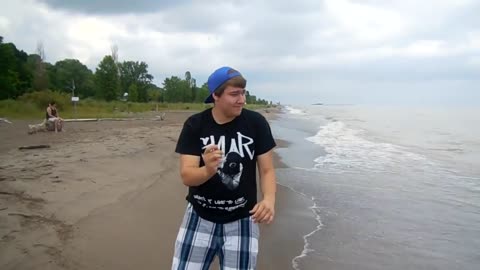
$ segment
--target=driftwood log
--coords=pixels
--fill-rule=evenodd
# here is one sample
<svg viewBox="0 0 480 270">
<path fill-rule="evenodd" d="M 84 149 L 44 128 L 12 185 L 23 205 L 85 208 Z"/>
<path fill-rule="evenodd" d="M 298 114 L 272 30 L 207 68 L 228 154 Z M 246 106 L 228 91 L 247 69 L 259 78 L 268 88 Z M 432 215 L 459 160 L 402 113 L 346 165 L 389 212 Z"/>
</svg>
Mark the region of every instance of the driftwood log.
<svg viewBox="0 0 480 270">
<path fill-rule="evenodd" d="M 12 122 L 5 118 L 0 118 L 0 121 L 3 122 L 10 124 L 12 124 Z"/>
<path fill-rule="evenodd" d="M 21 150 L 37 149 L 47 148 L 50 148 L 50 145 L 33 145 L 29 146 L 22 146 L 17 149 Z"/>
</svg>

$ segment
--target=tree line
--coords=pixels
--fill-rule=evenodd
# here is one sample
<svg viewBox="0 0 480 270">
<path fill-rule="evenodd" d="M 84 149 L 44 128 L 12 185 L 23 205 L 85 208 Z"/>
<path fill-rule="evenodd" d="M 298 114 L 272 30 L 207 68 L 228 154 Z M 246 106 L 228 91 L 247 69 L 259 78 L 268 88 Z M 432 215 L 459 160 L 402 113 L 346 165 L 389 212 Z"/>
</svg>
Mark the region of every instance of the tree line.
<svg viewBox="0 0 480 270">
<path fill-rule="evenodd" d="M 105 55 L 93 72 L 85 65 L 76 59 L 66 59 L 58 61 L 54 64 L 46 62 L 43 45 L 39 42 L 35 53 L 29 54 L 19 49 L 12 43 L 5 43 L 0 35 L 0 100 L 9 99 L 16 99 L 25 94 L 37 91 L 51 90 L 62 93 L 69 93 L 82 99 L 89 98 L 108 101 L 117 100 L 125 100 L 136 102 L 201 103 L 209 94 L 206 82 L 202 86 L 198 86 L 195 79 L 189 71 L 185 72 L 184 79 L 174 75 L 165 79 L 161 88 L 153 83 L 154 77 L 148 71 L 148 64 L 142 61 L 118 61 L 118 48 L 113 45 L 111 55 Z M 269 104 L 267 100 L 259 99 L 247 91 L 247 104 Z"/>
</svg>

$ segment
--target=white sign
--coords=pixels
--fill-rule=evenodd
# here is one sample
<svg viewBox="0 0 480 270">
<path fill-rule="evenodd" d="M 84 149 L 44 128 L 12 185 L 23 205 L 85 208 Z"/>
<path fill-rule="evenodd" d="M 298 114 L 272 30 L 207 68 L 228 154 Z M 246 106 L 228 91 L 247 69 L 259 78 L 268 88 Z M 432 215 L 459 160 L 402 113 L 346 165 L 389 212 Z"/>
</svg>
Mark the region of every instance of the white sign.
<svg viewBox="0 0 480 270">
<path fill-rule="evenodd" d="M 79 97 L 73 97 L 71 98 L 72 102 L 78 102 L 79 101 Z"/>
</svg>

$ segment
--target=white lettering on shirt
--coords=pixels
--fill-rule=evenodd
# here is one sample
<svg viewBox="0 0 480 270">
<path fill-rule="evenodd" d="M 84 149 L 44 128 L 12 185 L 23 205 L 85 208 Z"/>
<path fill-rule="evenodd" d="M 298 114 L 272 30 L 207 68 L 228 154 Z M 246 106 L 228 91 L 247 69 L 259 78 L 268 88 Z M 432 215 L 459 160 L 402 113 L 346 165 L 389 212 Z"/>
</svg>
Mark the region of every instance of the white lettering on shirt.
<svg viewBox="0 0 480 270">
<path fill-rule="evenodd" d="M 230 152 L 235 152 L 239 154 L 243 159 L 247 154 L 251 161 L 253 160 L 255 151 L 251 148 L 254 141 L 251 137 L 246 136 L 239 132 L 237 132 L 237 138 L 231 138 L 230 144 L 230 148 L 229 148 L 227 153 Z M 203 144 L 202 151 L 208 146 L 212 144 L 216 144 L 214 135 L 209 135 L 211 136 L 200 138 Z M 226 147 L 225 143 L 227 138 L 223 135 L 218 138 L 217 144 L 219 149 L 226 153 Z"/>
</svg>

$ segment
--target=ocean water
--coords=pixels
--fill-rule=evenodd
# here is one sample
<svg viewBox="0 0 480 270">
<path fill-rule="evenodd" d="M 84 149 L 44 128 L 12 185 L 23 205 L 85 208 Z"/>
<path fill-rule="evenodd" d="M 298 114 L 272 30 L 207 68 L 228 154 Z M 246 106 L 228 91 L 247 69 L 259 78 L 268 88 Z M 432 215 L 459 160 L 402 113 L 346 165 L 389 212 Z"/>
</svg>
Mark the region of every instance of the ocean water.
<svg viewBox="0 0 480 270">
<path fill-rule="evenodd" d="M 312 201 L 309 211 L 313 211 L 318 225 L 308 234 L 304 236 L 305 250 L 292 260 L 292 268 L 305 270 L 314 269 L 479 269 L 480 255 L 480 108 L 443 108 L 348 106 L 323 106 L 286 107 L 278 119 L 272 122 L 274 137 L 289 141 L 290 145 L 277 151 L 289 168 L 277 170 L 278 182 L 307 197 Z"/>
</svg>

